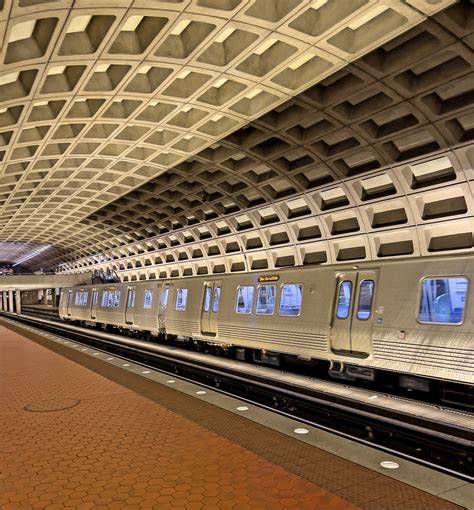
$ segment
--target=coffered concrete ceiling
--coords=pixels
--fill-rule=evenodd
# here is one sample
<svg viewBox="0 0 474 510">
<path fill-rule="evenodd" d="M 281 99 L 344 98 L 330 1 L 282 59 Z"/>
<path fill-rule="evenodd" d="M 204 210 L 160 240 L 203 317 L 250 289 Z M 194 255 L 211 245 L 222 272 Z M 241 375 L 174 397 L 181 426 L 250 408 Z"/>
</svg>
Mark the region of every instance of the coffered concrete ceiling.
<svg viewBox="0 0 474 510">
<path fill-rule="evenodd" d="M 73 271 L 94 267 L 117 269 L 125 280 L 269 268 L 296 264 L 337 262 L 472 250 L 473 134 L 473 76 L 474 16 L 472 3 L 441 0 L 272 0 L 76 1 L 0 0 L 0 52 L 0 252 L 21 241 L 25 253 L 50 245 L 29 262 Z"/>
</svg>

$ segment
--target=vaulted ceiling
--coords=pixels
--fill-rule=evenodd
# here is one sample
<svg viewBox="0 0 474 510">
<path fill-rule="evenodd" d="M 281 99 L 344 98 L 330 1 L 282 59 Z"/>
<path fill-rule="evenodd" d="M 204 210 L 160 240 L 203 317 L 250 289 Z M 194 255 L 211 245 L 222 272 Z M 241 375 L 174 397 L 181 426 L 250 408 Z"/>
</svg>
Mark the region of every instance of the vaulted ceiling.
<svg viewBox="0 0 474 510">
<path fill-rule="evenodd" d="M 14 262 L 33 254 L 30 264 L 71 270 L 104 267 L 119 270 L 125 280 L 280 267 L 290 265 L 472 251 L 474 136 L 474 8 L 471 3 L 446 0 L 268 0 L 78 1 L 0 0 L 0 225 L 0 259 Z"/>
</svg>

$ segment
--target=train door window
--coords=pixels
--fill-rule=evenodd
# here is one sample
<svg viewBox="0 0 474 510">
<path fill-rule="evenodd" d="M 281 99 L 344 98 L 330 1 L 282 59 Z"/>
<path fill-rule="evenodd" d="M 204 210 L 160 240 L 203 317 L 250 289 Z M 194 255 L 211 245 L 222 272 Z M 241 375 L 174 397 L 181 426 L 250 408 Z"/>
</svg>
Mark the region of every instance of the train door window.
<svg viewBox="0 0 474 510">
<path fill-rule="evenodd" d="M 374 281 L 370 280 L 363 280 L 359 287 L 359 295 L 357 311 L 357 320 L 367 320 L 370 318 L 372 311 L 372 305 L 374 290 Z"/>
<path fill-rule="evenodd" d="M 301 310 L 302 298 L 303 284 L 283 284 L 281 290 L 281 294 L 279 308 L 279 314 L 282 315 L 298 316 Z"/>
<path fill-rule="evenodd" d="M 214 313 L 217 313 L 219 309 L 220 296 L 221 292 L 221 288 L 219 287 L 215 287 L 214 292 L 214 297 L 213 301 L 212 310 Z"/>
<path fill-rule="evenodd" d="M 153 297 L 153 291 L 151 290 L 145 290 L 144 297 L 144 304 L 143 308 L 146 309 L 151 309 Z"/>
<path fill-rule="evenodd" d="M 127 308 L 132 309 L 130 308 L 134 308 L 135 305 L 136 289 L 130 288 L 129 289 L 127 304 Z"/>
<path fill-rule="evenodd" d="M 114 294 L 114 307 L 119 307 L 120 302 L 120 298 L 121 292 L 119 291 L 115 291 Z"/>
<path fill-rule="evenodd" d="M 419 322 L 430 323 L 461 324 L 463 320 L 465 306 L 468 286 L 468 281 L 466 277 L 458 276 L 454 277 L 447 277 L 425 278 L 422 283 L 420 306 L 418 316 Z"/>
<path fill-rule="evenodd" d="M 205 312 L 209 312 L 211 304 L 212 291 L 212 287 L 206 286 L 205 288 L 205 292 L 203 304 L 203 311 Z"/>
<path fill-rule="evenodd" d="M 79 298 L 80 296 L 78 292 L 76 292 L 75 295 L 74 301 L 74 305 L 78 305 L 79 303 Z"/>
<path fill-rule="evenodd" d="M 268 314 L 270 315 L 274 313 L 276 293 L 276 285 L 263 285 L 258 288 L 257 294 L 256 313 L 259 314 Z"/>
<path fill-rule="evenodd" d="M 113 307 L 114 299 L 114 292 L 112 291 L 110 291 L 108 292 L 107 307 Z"/>
<path fill-rule="evenodd" d="M 186 307 L 188 291 L 188 289 L 179 288 L 181 289 L 177 289 L 175 310 L 178 311 L 185 311 Z"/>
<path fill-rule="evenodd" d="M 250 314 L 252 310 L 254 290 L 254 286 L 241 286 L 243 287 L 238 287 L 237 292 L 236 313 L 243 314 Z"/>
<path fill-rule="evenodd" d="M 89 292 L 87 291 L 85 291 L 84 294 L 83 303 L 85 307 L 87 305 L 88 297 Z"/>
<path fill-rule="evenodd" d="M 101 303 L 102 308 L 107 306 L 108 298 L 108 291 L 103 291 Z"/>
<path fill-rule="evenodd" d="M 346 319 L 349 315 L 350 307 L 351 303 L 352 287 L 352 281 L 342 281 L 339 286 L 337 305 L 336 316 L 339 319 Z"/>
<path fill-rule="evenodd" d="M 93 291 L 92 300 L 92 306 L 96 306 L 97 305 L 98 297 L 98 292 L 95 288 Z"/>
<path fill-rule="evenodd" d="M 160 299 L 160 307 L 164 309 L 168 306 L 167 305 L 169 294 L 169 288 L 167 287 L 161 292 Z"/>
</svg>

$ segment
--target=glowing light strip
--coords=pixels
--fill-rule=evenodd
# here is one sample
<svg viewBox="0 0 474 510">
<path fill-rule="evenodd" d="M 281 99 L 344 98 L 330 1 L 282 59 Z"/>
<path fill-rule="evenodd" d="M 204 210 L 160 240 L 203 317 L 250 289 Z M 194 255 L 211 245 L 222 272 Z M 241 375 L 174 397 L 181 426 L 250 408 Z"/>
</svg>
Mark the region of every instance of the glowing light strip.
<svg viewBox="0 0 474 510">
<path fill-rule="evenodd" d="M 12 264 L 12 267 L 14 267 L 25 262 L 26 261 L 31 259 L 42 253 L 51 247 L 48 245 L 46 245 L 31 253 L 21 258 L 14 264 Z"/>
</svg>

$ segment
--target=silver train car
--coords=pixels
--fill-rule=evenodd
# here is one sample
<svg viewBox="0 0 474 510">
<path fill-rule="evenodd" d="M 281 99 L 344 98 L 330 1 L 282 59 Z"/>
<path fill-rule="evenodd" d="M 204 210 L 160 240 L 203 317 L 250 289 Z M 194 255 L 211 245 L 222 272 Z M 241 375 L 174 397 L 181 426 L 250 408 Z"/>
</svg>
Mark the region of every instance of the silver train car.
<svg viewBox="0 0 474 510">
<path fill-rule="evenodd" d="M 336 378 L 373 381 L 382 377 L 392 385 L 411 391 L 432 391 L 435 383 L 441 393 L 441 400 L 473 407 L 474 361 L 474 314 L 471 304 L 474 298 L 473 278 L 473 256 L 458 256 L 348 265 L 291 268 L 268 272 L 231 274 L 163 280 L 152 280 L 63 289 L 59 306 L 60 318 L 77 323 L 121 330 L 137 336 L 194 343 L 229 351 L 238 359 L 273 365 L 297 362 Z"/>
</svg>

